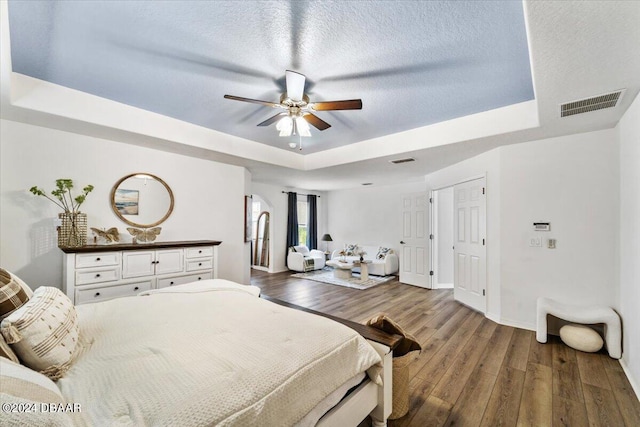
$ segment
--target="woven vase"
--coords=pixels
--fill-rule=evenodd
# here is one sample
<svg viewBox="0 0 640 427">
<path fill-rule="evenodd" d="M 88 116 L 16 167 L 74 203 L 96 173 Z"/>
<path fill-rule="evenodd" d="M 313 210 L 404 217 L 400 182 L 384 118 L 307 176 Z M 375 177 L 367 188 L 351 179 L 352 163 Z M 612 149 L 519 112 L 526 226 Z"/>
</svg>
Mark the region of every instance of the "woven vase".
<svg viewBox="0 0 640 427">
<path fill-rule="evenodd" d="M 58 215 L 62 222 L 58 229 L 58 247 L 77 247 L 86 245 L 87 233 L 87 216 L 83 213 L 69 213 L 65 212 Z"/>
</svg>

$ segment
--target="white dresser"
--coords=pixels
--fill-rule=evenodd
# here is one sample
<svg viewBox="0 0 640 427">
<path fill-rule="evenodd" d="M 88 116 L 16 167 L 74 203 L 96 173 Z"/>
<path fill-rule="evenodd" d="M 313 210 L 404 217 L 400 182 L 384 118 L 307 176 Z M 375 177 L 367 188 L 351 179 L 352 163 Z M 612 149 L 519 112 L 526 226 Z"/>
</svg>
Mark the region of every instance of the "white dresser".
<svg viewBox="0 0 640 427">
<path fill-rule="evenodd" d="M 195 241 L 162 242 L 147 244 L 90 245 L 73 248 L 61 248 L 65 253 L 63 291 L 76 305 L 91 302 L 101 301 L 119 297 L 135 295 L 145 290 L 162 288 L 217 277 L 217 249 L 220 241 L 201 240 Z"/>
</svg>

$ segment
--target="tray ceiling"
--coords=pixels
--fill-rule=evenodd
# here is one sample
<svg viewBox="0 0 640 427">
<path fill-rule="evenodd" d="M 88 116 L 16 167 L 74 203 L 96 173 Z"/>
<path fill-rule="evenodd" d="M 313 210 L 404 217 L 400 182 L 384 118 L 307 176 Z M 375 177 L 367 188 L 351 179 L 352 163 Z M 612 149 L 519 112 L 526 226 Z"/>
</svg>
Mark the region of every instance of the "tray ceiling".
<svg viewBox="0 0 640 427">
<path fill-rule="evenodd" d="M 365 107 L 360 111 L 317 112 L 318 116 L 333 126 L 322 133 L 312 128 L 312 137 L 302 139 L 305 155 L 535 99 L 523 9 L 521 1 L 497 2 L 367 2 L 247 1 L 183 2 L 112 1 L 92 2 L 9 1 L 12 71 L 229 134 L 286 150 L 293 139 L 279 137 L 275 127 L 255 126 L 275 113 L 274 109 L 222 99 L 224 94 L 277 101 L 284 88 L 284 70 L 291 69 L 307 75 L 306 92 L 313 101 L 361 98 Z"/>
</svg>

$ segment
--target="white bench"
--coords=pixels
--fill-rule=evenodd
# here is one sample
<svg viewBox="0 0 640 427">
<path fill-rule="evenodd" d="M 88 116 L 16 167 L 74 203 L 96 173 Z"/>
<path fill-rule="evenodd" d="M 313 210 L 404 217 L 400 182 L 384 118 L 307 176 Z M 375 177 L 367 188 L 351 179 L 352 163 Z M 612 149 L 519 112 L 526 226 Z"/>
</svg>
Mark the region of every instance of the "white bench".
<svg viewBox="0 0 640 427">
<path fill-rule="evenodd" d="M 537 301 L 537 329 L 536 338 L 539 343 L 547 343 L 547 315 L 549 314 L 564 320 L 577 323 L 588 324 L 604 323 L 605 327 L 605 342 L 610 357 L 620 359 L 622 354 L 621 341 L 622 335 L 620 319 L 618 315 L 612 308 L 605 306 L 577 306 L 563 303 L 547 298 L 540 297 Z"/>
</svg>

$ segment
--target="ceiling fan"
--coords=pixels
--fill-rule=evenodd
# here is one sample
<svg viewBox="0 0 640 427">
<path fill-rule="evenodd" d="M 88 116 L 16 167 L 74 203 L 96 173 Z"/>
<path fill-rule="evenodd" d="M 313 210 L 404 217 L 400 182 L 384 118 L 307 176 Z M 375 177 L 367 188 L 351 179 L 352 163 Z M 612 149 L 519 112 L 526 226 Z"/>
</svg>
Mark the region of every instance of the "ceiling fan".
<svg viewBox="0 0 640 427">
<path fill-rule="evenodd" d="M 293 71 L 287 70 L 285 74 L 286 82 L 286 92 L 281 95 L 279 103 L 228 95 L 224 95 L 224 98 L 234 100 L 253 103 L 285 110 L 256 125 L 259 126 L 268 126 L 278 121 L 277 128 L 280 132 L 280 136 L 298 135 L 303 136 L 311 136 L 308 123 L 322 132 L 332 126 L 312 113 L 316 111 L 345 110 L 358 110 L 363 108 L 361 99 L 319 102 L 310 102 L 309 98 L 304 92 L 306 77 L 302 74 Z"/>
</svg>

